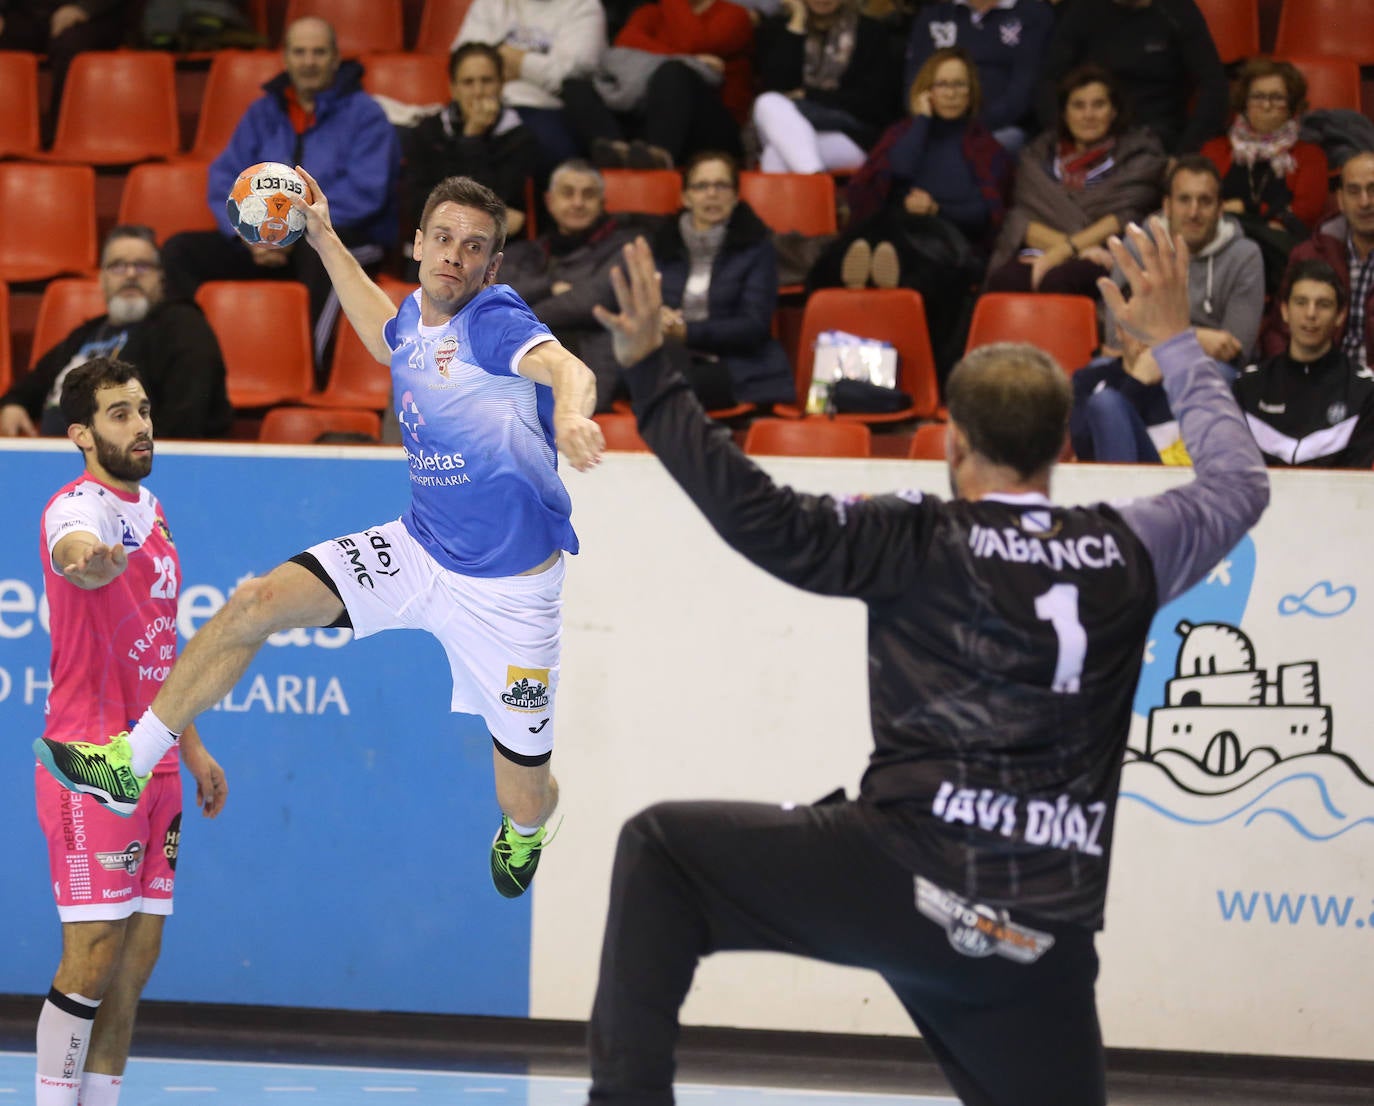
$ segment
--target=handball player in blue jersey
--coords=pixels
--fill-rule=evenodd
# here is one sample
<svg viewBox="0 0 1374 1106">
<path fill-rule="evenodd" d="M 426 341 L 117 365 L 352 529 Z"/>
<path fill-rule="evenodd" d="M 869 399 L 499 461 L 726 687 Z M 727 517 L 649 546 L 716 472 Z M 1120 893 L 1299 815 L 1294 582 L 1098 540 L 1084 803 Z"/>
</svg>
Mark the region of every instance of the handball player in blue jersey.
<svg viewBox="0 0 1374 1106">
<path fill-rule="evenodd" d="M 105 744 L 67 743 L 40 757 L 64 786 L 131 811 L 153 767 L 199 714 L 227 695 L 270 634 L 297 627 L 344 626 L 363 636 L 398 627 L 428 630 L 444 645 L 453 676 L 452 710 L 482 715 L 492 735 L 496 796 L 504 813 L 491 852 L 491 877 L 500 894 L 514 898 L 529 888 L 559 792 L 550 768 L 559 669 L 563 556 L 579 548 L 570 520 L 570 499 L 557 472 L 558 451 L 580 472 L 596 466 L 605 447 L 601 431 L 592 418 L 596 382 L 590 369 L 560 345 L 512 289 L 495 283 L 506 235 L 506 204 L 490 190 L 466 177 L 444 179 L 429 195 L 413 245 L 421 286 L 397 309 L 351 255 L 331 226 L 327 201 L 317 181 L 301 170 L 314 192 L 314 204 L 297 203 L 307 217 L 307 238 L 320 255 L 350 321 L 372 355 L 392 368 L 393 396 L 409 467 L 411 502 L 402 518 L 320 543 L 237 589 L 223 609 L 194 636 L 134 731 Z"/>
</svg>

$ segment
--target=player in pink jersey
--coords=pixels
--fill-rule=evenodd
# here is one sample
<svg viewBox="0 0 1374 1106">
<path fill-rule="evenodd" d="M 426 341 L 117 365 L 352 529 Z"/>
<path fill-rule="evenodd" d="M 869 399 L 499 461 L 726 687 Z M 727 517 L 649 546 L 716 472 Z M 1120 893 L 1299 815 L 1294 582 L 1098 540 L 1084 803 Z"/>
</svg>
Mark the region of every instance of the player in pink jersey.
<svg viewBox="0 0 1374 1106">
<path fill-rule="evenodd" d="M 133 366 L 101 356 L 72 371 L 63 385 L 60 407 L 71 423 L 68 436 L 85 457 L 85 473 L 55 493 L 42 515 L 42 556 L 52 638 L 51 679 L 44 736 L 69 743 L 91 731 L 117 732 L 127 728 L 150 703 L 175 658 L 179 560 L 161 506 L 140 481 L 152 470 L 153 442 L 149 400 Z M 37 1028 L 36 1105 L 46 1106 L 115 1106 L 128 1056 L 136 1005 L 159 954 L 164 918 L 171 913 L 182 808 L 177 749 L 155 766 L 144 801 L 130 817 L 122 817 L 93 796 L 65 790 L 41 765 L 35 775 L 38 818 L 48 841 L 52 883 L 63 931 L 63 953 Z M 228 793 L 223 774 L 192 728 L 182 735 L 180 753 L 197 784 L 197 803 L 209 818 L 218 814 Z"/>
</svg>

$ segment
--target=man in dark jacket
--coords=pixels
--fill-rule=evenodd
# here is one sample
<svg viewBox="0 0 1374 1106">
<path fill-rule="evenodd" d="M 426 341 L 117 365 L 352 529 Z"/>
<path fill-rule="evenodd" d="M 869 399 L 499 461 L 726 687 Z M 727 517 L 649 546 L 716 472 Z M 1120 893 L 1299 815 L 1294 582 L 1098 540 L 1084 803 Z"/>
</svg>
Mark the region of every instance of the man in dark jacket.
<svg viewBox="0 0 1374 1106">
<path fill-rule="evenodd" d="M 475 42 L 463 44 L 451 54 L 449 67 L 451 101 L 442 111 L 419 122 L 406 137 L 402 181 L 406 226 L 413 228 L 433 187 L 448 176 L 467 176 L 487 186 L 507 204 L 507 235 L 516 236 L 524 227 L 527 188 L 535 176 L 539 154 L 533 134 L 523 124 L 514 109 L 502 105 L 503 72 L 501 55 L 493 46 Z"/>
<path fill-rule="evenodd" d="M 316 253 L 301 241 L 286 249 L 242 243 L 228 221 L 225 200 L 241 171 L 265 160 L 305 167 L 328 192 L 332 220 L 342 239 L 363 265 L 375 271 L 386 247 L 396 243 L 398 227 L 397 201 L 400 155 L 399 141 L 382 108 L 361 88 L 362 68 L 357 62 L 340 62 L 333 28 L 321 18 L 305 17 L 290 24 L 284 36 L 285 71 L 264 86 L 264 95 L 247 108 L 224 151 L 209 166 L 208 203 L 221 229 L 175 235 L 164 246 L 168 288 L 176 295 L 189 297 L 206 280 L 293 279 L 304 283 L 309 291 L 317 364 L 323 364 L 340 305 Z"/>
<path fill-rule="evenodd" d="M 1374 263 L 1370 263 L 1374 245 L 1374 152 L 1362 152 L 1352 155 L 1341 167 L 1337 201 L 1340 213 L 1320 225 L 1309 240 L 1294 247 L 1284 279 L 1284 288 L 1290 287 L 1296 266 L 1315 259 L 1329 264 L 1340 280 L 1348 310 L 1343 314 L 1334 339 L 1355 366 L 1374 366 L 1370 350 L 1370 325 L 1374 317 Z M 1261 344 L 1265 355 L 1275 355 L 1288 348 L 1289 334 L 1286 317 L 1278 318 L 1277 303 L 1266 320 Z"/>
<path fill-rule="evenodd" d="M 1281 309 L 1290 337 L 1287 351 L 1245 369 L 1235 382 L 1234 392 L 1269 466 L 1298 466 L 1369 469 L 1374 463 L 1374 371 L 1351 361 L 1334 340 L 1346 314 L 1347 296 L 1343 282 L 1331 266 L 1319 260 L 1304 260 L 1291 267 Z"/>
<path fill-rule="evenodd" d="M 1195 0 L 1064 0 L 1045 56 L 1040 111 L 1042 125 L 1049 130 L 1056 121 L 1055 89 L 1062 78 L 1078 65 L 1092 61 L 1113 73 L 1125 96 L 1133 124 L 1151 128 L 1170 155 L 1197 151 L 1205 141 L 1224 131 L 1228 112 L 1228 86 L 1218 52 Z"/>
<path fill-rule="evenodd" d="M 151 228 L 123 224 L 112 229 L 102 249 L 100 281 L 108 312 L 79 326 L 50 350 L 0 400 L 0 436 L 66 435 L 67 423 L 57 403 L 68 371 L 100 355 L 135 364 L 149 398 L 160 438 L 211 438 L 226 435 L 233 416 L 226 390 L 224 362 L 216 337 L 199 308 L 190 302 L 165 302 L 161 261 Z"/>
<path fill-rule="evenodd" d="M 605 186 L 600 171 L 584 160 L 564 162 L 553 171 L 544 201 L 557 230 L 532 240 L 516 240 L 507 245 L 497 279 L 512 286 L 561 343 L 592 369 L 597 381 L 596 412 L 608 411 L 619 386 L 619 371 L 612 352 L 610 337 L 593 316 L 594 305 L 611 306 L 614 302 L 609 272 L 620 256 L 620 248 L 635 232 L 622 218 L 606 214 L 604 200 Z"/>
</svg>

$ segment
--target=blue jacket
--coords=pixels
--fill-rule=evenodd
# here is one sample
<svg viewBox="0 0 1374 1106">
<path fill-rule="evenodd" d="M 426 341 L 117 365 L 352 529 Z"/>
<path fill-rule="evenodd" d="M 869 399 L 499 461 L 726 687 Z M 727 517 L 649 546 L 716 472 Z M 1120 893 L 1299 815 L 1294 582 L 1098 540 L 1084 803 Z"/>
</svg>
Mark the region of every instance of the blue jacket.
<svg viewBox="0 0 1374 1106">
<path fill-rule="evenodd" d="M 982 91 L 981 120 L 992 130 L 1014 125 L 1033 114 L 1041 64 L 1054 22 L 1054 9 L 1042 0 L 1017 0 L 1013 7 L 995 6 L 975 20 L 973 11 L 964 3 L 945 0 L 924 6 L 915 19 L 907 46 L 901 100 L 905 110 L 907 95 L 918 70 L 936 49 L 955 45 L 967 50 L 975 63 Z"/>
<path fill-rule="evenodd" d="M 344 61 L 331 87 L 317 95 L 315 123 L 299 136 L 291 125 L 286 104 L 287 75 L 283 72 L 264 85 L 264 95 L 247 107 L 225 150 L 210 164 L 207 199 L 223 234 L 233 236 L 224 205 L 238 174 L 255 163 L 270 161 L 302 166 L 319 182 L 327 197 L 332 221 L 350 246 L 366 242 L 385 246 L 395 244 L 398 232 L 398 185 L 401 143 L 381 107 L 361 88 L 362 66 L 355 61 Z"/>
<path fill-rule="evenodd" d="M 771 234 L 749 205 L 741 200 L 730 216 L 724 242 L 712 266 L 707 319 L 687 323 L 685 344 L 689 351 L 716 355 L 727 364 L 736 401 L 763 404 L 795 402 L 795 379 L 787 354 L 770 332 L 778 294 L 777 257 Z M 677 216 L 666 221 L 654 242 L 654 253 L 662 275 L 663 303 L 679 308 L 691 266 Z"/>
</svg>

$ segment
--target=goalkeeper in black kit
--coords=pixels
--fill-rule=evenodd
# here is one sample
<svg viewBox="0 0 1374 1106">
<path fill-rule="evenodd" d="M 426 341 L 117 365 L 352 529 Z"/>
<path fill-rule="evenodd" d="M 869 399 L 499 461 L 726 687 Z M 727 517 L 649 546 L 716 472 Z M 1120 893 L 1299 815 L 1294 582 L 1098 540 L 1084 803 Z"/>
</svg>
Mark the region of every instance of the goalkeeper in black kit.
<svg viewBox="0 0 1374 1106">
<path fill-rule="evenodd" d="M 1030 345 L 990 345 L 966 356 L 948 382 L 950 501 L 915 492 L 842 501 L 779 487 L 706 418 L 660 337 L 658 278 L 643 242 L 626 246 L 625 271 L 614 274 L 620 312 L 601 315 L 614 337 L 643 437 L 726 542 L 775 577 L 812 592 L 866 603 L 873 751 L 856 800 L 839 797 L 798 808 L 736 802 L 674 802 L 655 805 L 630 819 L 620 834 L 590 1036 L 591 1102 L 611 1106 L 669 1106 L 679 1012 L 700 957 L 722 950 L 773 950 L 874 970 L 888 982 L 967 1106 L 1099 1106 L 1106 1101 L 1103 1049 L 1094 992 L 1119 775 L 1147 633 L 1157 608 L 1195 584 L 1258 521 L 1270 494 L 1264 464 L 1224 379 L 1189 327 L 1187 248 L 1158 226 L 1128 229 L 1140 262 L 1115 239 L 1110 249 L 1132 285 L 1130 302 L 1107 280 L 1101 292 L 1121 326 L 1151 347 L 1196 472 L 1191 484 L 1113 506 L 1060 507 L 1049 499 L 1051 473 L 1064 439 L 1072 393 L 1064 371 Z"/>
</svg>

